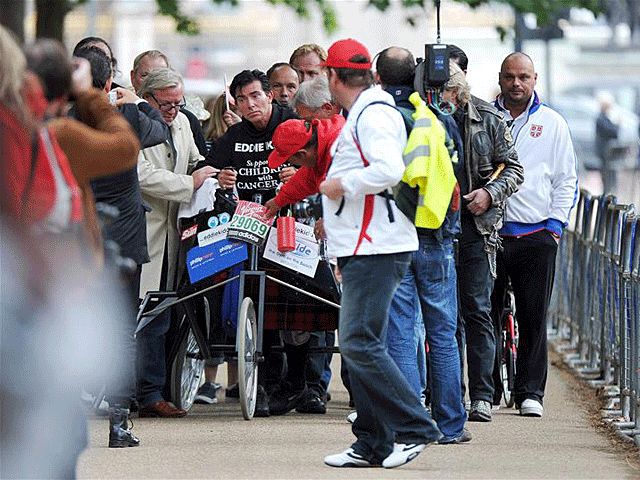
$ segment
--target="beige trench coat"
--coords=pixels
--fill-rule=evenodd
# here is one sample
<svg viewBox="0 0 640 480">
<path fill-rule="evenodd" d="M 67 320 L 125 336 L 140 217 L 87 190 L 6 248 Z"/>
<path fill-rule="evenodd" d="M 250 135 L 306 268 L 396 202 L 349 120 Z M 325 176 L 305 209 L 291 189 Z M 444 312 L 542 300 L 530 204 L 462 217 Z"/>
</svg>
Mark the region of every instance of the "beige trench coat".
<svg viewBox="0 0 640 480">
<path fill-rule="evenodd" d="M 153 209 L 146 214 L 148 251 L 151 261 L 142 266 L 140 289 L 140 299 L 149 291 L 173 289 L 179 243 L 177 227 L 177 213 L 180 202 L 189 203 L 194 192 L 193 177 L 187 173 L 203 158 L 199 153 L 194 141 L 187 117 L 180 112 L 170 127 L 176 154 L 175 156 L 169 141 L 141 151 L 138 158 L 138 174 L 143 200 Z M 160 285 L 164 248 L 167 241 L 168 264 L 167 277 L 167 287 Z"/>
</svg>

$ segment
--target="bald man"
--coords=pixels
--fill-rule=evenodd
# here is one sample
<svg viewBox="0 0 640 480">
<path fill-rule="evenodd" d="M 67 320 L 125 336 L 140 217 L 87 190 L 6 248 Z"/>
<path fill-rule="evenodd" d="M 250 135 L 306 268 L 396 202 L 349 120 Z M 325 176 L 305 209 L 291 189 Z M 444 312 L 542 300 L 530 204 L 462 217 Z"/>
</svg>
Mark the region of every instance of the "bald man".
<svg viewBox="0 0 640 480">
<path fill-rule="evenodd" d="M 508 199 L 503 227 L 500 232 L 504 249 L 498 256 L 498 277 L 494 291 L 494 300 L 501 300 L 507 279 L 511 280 L 514 292 L 519 330 L 519 339 L 515 387 L 515 402 L 522 416 L 541 417 L 543 413 L 543 400 L 547 375 L 546 317 L 554 281 L 556 253 L 563 229 L 567 224 L 577 193 L 577 179 L 575 155 L 567 123 L 559 114 L 541 102 L 535 90 L 537 76 L 533 62 L 526 54 L 517 52 L 509 55 L 503 61 L 499 75 L 500 94 L 494 104 L 502 111 L 510 125 L 519 159 L 524 168 L 524 181 L 516 192 Z"/>
</svg>

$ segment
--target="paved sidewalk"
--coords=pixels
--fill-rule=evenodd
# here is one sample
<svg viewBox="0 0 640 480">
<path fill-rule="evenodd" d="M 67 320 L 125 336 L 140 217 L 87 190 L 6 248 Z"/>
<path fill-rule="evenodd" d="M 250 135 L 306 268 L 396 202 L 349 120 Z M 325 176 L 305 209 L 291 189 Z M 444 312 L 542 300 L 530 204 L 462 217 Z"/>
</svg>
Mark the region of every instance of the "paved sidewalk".
<svg viewBox="0 0 640 480">
<path fill-rule="evenodd" d="M 228 479 L 408 479 L 412 478 L 429 479 L 456 478 L 473 479 L 623 479 L 640 478 L 640 472 L 629 466 L 623 455 L 614 452 L 607 439 L 595 432 L 557 368 L 551 367 L 549 372 L 548 393 L 545 402 L 545 416 L 541 419 L 519 417 L 514 409 L 494 411 L 494 421 L 486 424 L 468 423 L 474 438 L 470 444 L 449 446 L 430 446 L 416 460 L 405 466 L 391 470 L 377 469 L 339 469 L 323 466 L 323 456 L 347 448 L 354 438 L 344 417 L 348 412 L 346 393 L 342 387 L 334 382 L 332 394 L 334 398 L 327 414 L 318 416 L 293 413 L 280 417 L 243 421 L 238 402 L 195 407 L 185 419 L 135 419 L 135 433 L 141 438 L 142 446 L 124 450 L 107 448 L 107 419 L 95 419 L 90 422 L 90 448 L 82 455 L 78 470 L 78 478 L 205 478 Z M 334 372 L 339 372 L 338 361 L 334 360 Z"/>
</svg>

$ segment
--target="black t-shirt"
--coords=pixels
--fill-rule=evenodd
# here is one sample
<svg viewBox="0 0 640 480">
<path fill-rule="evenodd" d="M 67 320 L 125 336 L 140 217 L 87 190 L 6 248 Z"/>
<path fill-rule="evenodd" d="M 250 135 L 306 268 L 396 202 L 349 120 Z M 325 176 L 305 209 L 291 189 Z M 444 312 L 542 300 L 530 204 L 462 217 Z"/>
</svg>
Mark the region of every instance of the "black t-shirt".
<svg viewBox="0 0 640 480">
<path fill-rule="evenodd" d="M 237 172 L 236 186 L 238 190 L 239 199 L 251 201 L 254 193 L 261 193 L 263 203 L 275 196 L 275 190 L 280 183 L 279 172 L 287 163 L 277 169 L 270 169 L 268 165 L 268 157 L 273 149 L 271 141 L 274 131 L 279 124 L 287 120 L 299 118 L 292 110 L 273 104 L 271 118 L 265 130 L 257 130 L 252 123 L 246 120 L 230 127 L 227 131 L 212 147 L 204 163 L 220 169 L 230 166 L 234 167 Z"/>
</svg>

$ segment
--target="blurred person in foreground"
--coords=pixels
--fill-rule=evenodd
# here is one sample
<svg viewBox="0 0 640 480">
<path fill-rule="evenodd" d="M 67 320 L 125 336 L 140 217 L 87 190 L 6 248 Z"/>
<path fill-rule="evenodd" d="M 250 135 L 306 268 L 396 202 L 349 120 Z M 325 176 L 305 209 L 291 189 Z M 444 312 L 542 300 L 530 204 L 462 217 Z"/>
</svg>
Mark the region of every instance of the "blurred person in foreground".
<svg viewBox="0 0 640 480">
<path fill-rule="evenodd" d="M 519 338 L 515 385 L 515 404 L 522 417 L 542 417 L 548 366 L 547 333 L 547 314 L 554 282 L 556 256 L 560 239 L 576 200 L 578 184 L 575 153 L 567 123 L 559 114 L 541 102 L 535 90 L 537 75 L 532 59 L 524 53 L 517 52 L 508 55 L 503 61 L 499 75 L 500 94 L 494 103 L 511 125 L 519 160 L 525 171 L 524 181 L 508 200 L 504 217 L 504 224 L 500 231 L 503 248 L 498 254 L 497 277 L 493 294 L 494 318 L 498 320 L 507 279 L 511 280 L 518 320 Z"/>
<path fill-rule="evenodd" d="M 116 332 L 111 327 L 111 320 L 117 316 L 122 303 L 112 288 L 114 283 L 86 257 L 86 245 L 72 232 L 66 231 L 69 222 L 52 210 L 70 212 L 78 207 L 74 194 L 68 195 L 72 186 L 64 170 L 64 154 L 56 142 L 55 121 L 45 127 L 40 123 L 48 106 L 39 81 L 33 74 L 25 73 L 26 59 L 7 30 L 0 26 L 0 169 L 3 173 L 0 182 L 0 296 L 0 309 L 3 313 L 0 325 L 0 405 L 0 478 L 74 478 L 78 456 L 87 443 L 86 420 L 80 401 L 80 384 L 89 379 L 120 371 Z M 77 69 L 71 82 L 70 70 L 67 83 L 80 99 L 91 83 L 87 64 Z M 94 132 L 87 126 L 85 134 Z M 19 198 L 17 210 L 14 199 Z"/>
<path fill-rule="evenodd" d="M 325 64 L 331 93 L 341 107 L 351 112 L 331 151 L 333 159 L 325 180 L 320 185 L 323 201 L 324 220 L 329 254 L 337 258 L 342 277 L 342 296 L 338 334 L 342 358 L 347 364 L 353 397 L 358 413 L 352 428 L 356 441 L 343 452 L 325 457 L 324 462 L 332 467 L 376 467 L 394 468 L 411 461 L 430 443 L 443 436 L 418 397 L 389 355 L 384 342 L 392 297 L 408 267 L 412 252 L 418 248 L 418 239 L 412 222 L 392 203 L 379 194 L 399 183 L 404 171 L 403 152 L 407 142 L 407 135 L 402 115 L 395 109 L 393 99 L 390 95 L 375 87 L 371 66 L 371 57 L 365 46 L 353 39 L 336 41 L 331 47 Z"/>
</svg>

